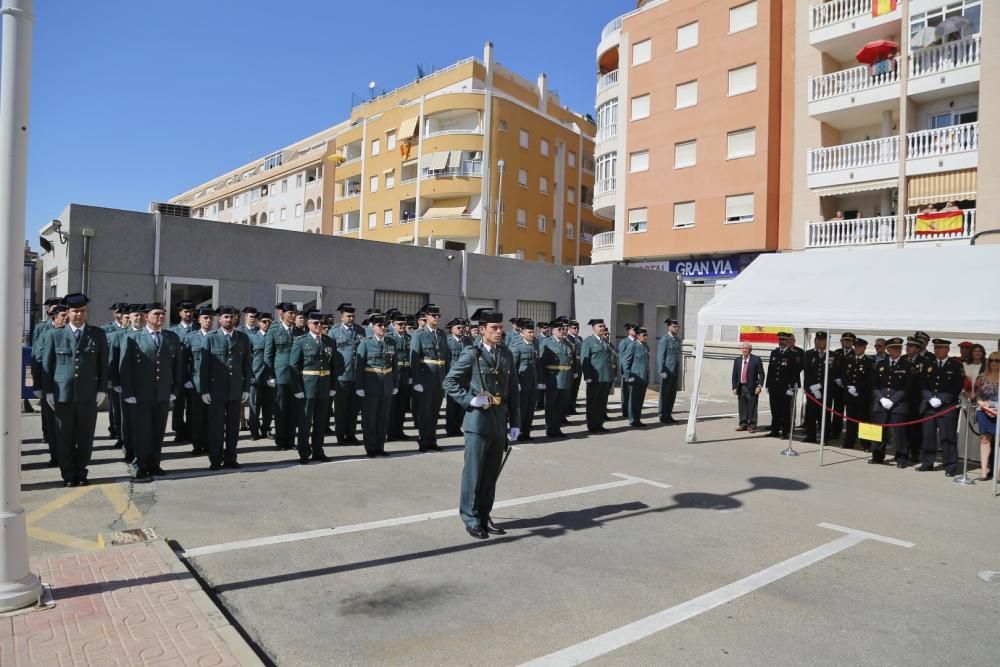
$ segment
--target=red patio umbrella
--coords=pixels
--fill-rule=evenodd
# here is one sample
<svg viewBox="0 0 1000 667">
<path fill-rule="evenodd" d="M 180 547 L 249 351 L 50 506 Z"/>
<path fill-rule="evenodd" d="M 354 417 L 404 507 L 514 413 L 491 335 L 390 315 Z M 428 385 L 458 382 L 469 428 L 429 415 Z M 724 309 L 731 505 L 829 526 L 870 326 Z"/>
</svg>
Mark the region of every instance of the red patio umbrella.
<svg viewBox="0 0 1000 667">
<path fill-rule="evenodd" d="M 868 43 L 856 53 L 856 59 L 861 63 L 869 65 L 887 58 L 895 51 L 898 51 L 898 44 L 890 40 L 877 40 Z"/>
</svg>

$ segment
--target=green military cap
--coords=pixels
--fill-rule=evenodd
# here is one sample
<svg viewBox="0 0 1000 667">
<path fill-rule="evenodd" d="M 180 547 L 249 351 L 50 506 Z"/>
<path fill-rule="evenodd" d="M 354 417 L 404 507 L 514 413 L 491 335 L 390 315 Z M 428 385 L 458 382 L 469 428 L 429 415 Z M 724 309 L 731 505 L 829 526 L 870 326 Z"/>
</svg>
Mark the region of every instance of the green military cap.
<svg viewBox="0 0 1000 667">
<path fill-rule="evenodd" d="M 519 318 L 519 325 L 522 329 L 529 330 L 534 330 L 536 325 L 533 320 L 524 318 Z"/>
</svg>

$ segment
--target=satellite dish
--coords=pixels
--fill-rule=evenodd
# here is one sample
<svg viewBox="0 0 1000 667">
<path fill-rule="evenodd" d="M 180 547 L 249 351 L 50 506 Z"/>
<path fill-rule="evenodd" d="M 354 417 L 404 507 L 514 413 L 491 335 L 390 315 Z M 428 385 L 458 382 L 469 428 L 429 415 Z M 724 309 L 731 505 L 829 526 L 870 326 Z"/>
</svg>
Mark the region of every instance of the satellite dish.
<svg viewBox="0 0 1000 667">
<path fill-rule="evenodd" d="M 370 81 L 368 85 L 369 89 L 373 91 L 376 86 L 376 82 L 374 81 Z"/>
</svg>

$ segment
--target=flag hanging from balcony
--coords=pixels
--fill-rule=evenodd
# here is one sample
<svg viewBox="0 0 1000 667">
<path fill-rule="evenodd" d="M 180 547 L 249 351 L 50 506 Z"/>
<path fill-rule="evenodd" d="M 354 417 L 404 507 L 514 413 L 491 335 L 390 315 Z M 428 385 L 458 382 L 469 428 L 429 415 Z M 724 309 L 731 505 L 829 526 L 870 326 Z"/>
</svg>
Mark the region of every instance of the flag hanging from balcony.
<svg viewBox="0 0 1000 667">
<path fill-rule="evenodd" d="M 778 332 L 789 330 L 789 327 L 779 326 L 740 325 L 739 342 L 762 343 L 767 343 L 778 344 Z"/>
<path fill-rule="evenodd" d="M 964 213 L 960 211 L 944 211 L 917 215 L 914 232 L 918 236 L 927 236 L 960 233 L 964 230 Z"/>
<path fill-rule="evenodd" d="M 897 0 L 872 0 L 872 13 L 873 17 L 881 16 L 889 13 L 893 11 L 897 8 Z"/>
</svg>

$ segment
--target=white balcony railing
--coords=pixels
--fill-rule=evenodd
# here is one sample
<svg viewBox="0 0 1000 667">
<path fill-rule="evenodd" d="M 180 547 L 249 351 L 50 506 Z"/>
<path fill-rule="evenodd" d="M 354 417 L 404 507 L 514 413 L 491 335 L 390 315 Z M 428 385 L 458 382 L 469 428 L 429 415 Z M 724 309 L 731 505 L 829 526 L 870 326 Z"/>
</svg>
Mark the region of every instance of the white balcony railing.
<svg viewBox="0 0 1000 667">
<path fill-rule="evenodd" d="M 851 94 L 899 82 L 899 58 L 896 58 L 896 66 L 889 72 L 872 76 L 869 67 L 865 65 L 854 67 L 824 75 L 809 78 L 808 90 L 809 94 L 808 101 L 813 102 L 844 94 Z"/>
<path fill-rule="evenodd" d="M 599 249 L 610 248 L 614 246 L 614 231 L 607 231 L 609 232 L 604 232 L 594 235 L 592 239 L 592 249 Z"/>
<path fill-rule="evenodd" d="M 603 40 L 616 31 L 620 30 L 622 26 L 622 16 L 619 16 L 611 21 L 602 29 L 601 40 Z"/>
<path fill-rule="evenodd" d="M 866 141 L 810 150 L 808 156 L 808 173 L 813 174 L 833 171 L 853 169 L 891 163 L 899 160 L 899 136 L 893 136 Z"/>
<path fill-rule="evenodd" d="M 617 85 L 619 72 L 617 69 L 598 77 L 596 93 L 599 94 L 610 87 Z"/>
<path fill-rule="evenodd" d="M 480 135 L 484 133 L 481 125 L 476 127 L 467 129 L 459 128 L 433 129 L 435 130 L 428 129 L 424 136 L 427 138 L 438 136 L 453 135 Z"/>
<path fill-rule="evenodd" d="M 611 124 L 604 125 L 598 128 L 596 139 L 597 143 L 615 138 L 617 135 L 617 123 L 609 123 Z"/>
<path fill-rule="evenodd" d="M 810 29 L 814 30 L 872 13 L 872 0 L 829 0 L 829 1 L 811 5 L 810 10 Z"/>
<path fill-rule="evenodd" d="M 908 159 L 915 159 L 978 150 L 978 122 L 959 125 L 915 132 L 907 134 L 907 153 Z"/>
<path fill-rule="evenodd" d="M 897 219 L 895 215 L 849 220 L 833 220 L 807 223 L 806 248 L 812 248 L 873 245 L 897 243 Z M 975 233 L 976 209 L 968 209 L 963 211 L 964 224 L 963 231 L 945 235 L 919 235 L 915 234 L 916 215 L 911 214 L 905 216 L 904 242 L 908 243 L 963 239 L 971 238 Z"/>
<path fill-rule="evenodd" d="M 616 181 L 615 177 L 598 180 L 595 184 L 594 194 L 597 196 L 613 193 L 616 188 Z"/>
<path fill-rule="evenodd" d="M 322 212 L 318 209 L 314 209 L 314 210 L 306 212 L 303 216 L 307 219 L 312 218 L 317 216 Z"/>
<path fill-rule="evenodd" d="M 360 197 L 361 192 L 359 188 L 358 190 L 350 191 L 347 193 L 337 195 L 335 198 L 336 201 L 340 201 L 358 197 Z"/>
<path fill-rule="evenodd" d="M 436 170 L 432 170 L 424 168 L 421 173 L 421 179 L 434 178 L 439 178 L 469 176 L 482 176 L 482 160 L 463 160 L 460 166 L 456 167 L 448 167 L 444 169 Z"/>
<path fill-rule="evenodd" d="M 935 74 L 979 63 L 981 55 L 981 36 L 978 34 L 955 41 L 914 51 L 910 59 L 910 78 Z"/>
</svg>

